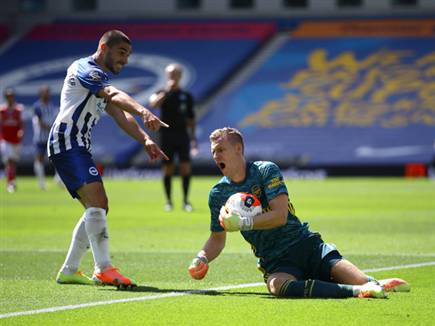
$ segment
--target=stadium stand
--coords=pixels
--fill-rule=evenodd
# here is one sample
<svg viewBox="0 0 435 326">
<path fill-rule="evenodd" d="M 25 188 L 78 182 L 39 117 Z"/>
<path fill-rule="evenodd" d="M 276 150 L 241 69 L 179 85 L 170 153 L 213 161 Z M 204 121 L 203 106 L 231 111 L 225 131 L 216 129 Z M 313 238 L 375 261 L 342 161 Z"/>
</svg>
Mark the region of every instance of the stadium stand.
<svg viewBox="0 0 435 326">
<path fill-rule="evenodd" d="M 9 64 L 0 66 L 0 88 L 15 87 L 20 101 L 30 109 L 40 84 L 49 84 L 57 101 L 66 67 L 76 58 L 93 53 L 96 41 L 104 31 L 110 28 L 122 29 L 133 38 L 134 45 L 133 54 L 122 75 L 114 77 L 114 83 L 127 91 L 142 103 L 146 103 L 149 95 L 164 84 L 163 68 L 168 62 L 177 61 L 185 66 L 184 86 L 190 90 L 198 100 L 201 108 L 198 130 L 200 151 L 193 165 L 202 171 L 210 171 L 208 133 L 215 128 L 230 125 L 241 129 L 249 145 L 246 149 L 247 158 L 273 159 L 284 167 L 325 168 L 333 172 L 359 174 L 364 170 L 370 174 L 425 174 L 424 168 L 432 159 L 435 134 L 435 112 L 433 108 L 435 83 L 435 19 L 332 19 L 314 20 L 302 19 L 220 20 L 162 20 L 117 22 L 63 21 L 35 26 L 22 38 L 0 53 L 0 60 Z M 133 162 L 143 165 L 145 161 L 137 158 L 140 147 L 120 132 L 113 136 L 112 120 L 105 117 L 96 128 L 93 152 L 96 159 L 104 164 L 125 167 Z M 33 148 L 31 141 L 30 111 L 28 109 L 22 163 L 30 165 L 33 159 Z"/>
<path fill-rule="evenodd" d="M 147 103 L 149 95 L 164 85 L 164 68 L 168 63 L 176 61 L 185 67 L 183 83 L 195 96 L 200 101 L 227 79 L 229 75 L 260 47 L 275 31 L 275 25 L 268 22 L 165 22 L 109 23 L 61 22 L 36 26 L 25 36 L 1 55 L 1 60 L 9 63 L 0 68 L 0 88 L 14 87 L 21 102 L 29 106 L 35 101 L 39 86 L 44 83 L 50 86 L 55 96 L 54 100 L 58 102 L 60 90 L 66 69 L 73 59 L 94 53 L 96 42 L 107 29 L 121 29 L 133 39 L 133 54 L 121 75 L 114 78 L 114 84 L 127 91 L 137 100 L 142 103 Z M 141 148 L 135 142 L 120 132 L 113 136 L 112 120 L 106 116 L 96 128 L 93 152 L 96 159 L 105 163 L 121 166 L 128 164 L 133 156 Z M 30 161 L 33 155 L 31 122 L 27 119 L 23 150 L 23 161 Z"/>
<path fill-rule="evenodd" d="M 435 137 L 435 112 L 433 108 L 435 77 L 433 73 L 435 66 L 435 20 L 406 20 L 303 21 L 294 31 L 287 36 L 287 40 L 272 54 L 241 84 L 215 99 L 201 122 L 202 131 L 206 135 L 212 130 L 223 125 L 232 125 L 241 128 L 250 147 L 246 147 L 248 157 L 272 158 L 283 165 L 324 166 L 392 166 L 419 162 L 424 165 L 431 161 L 432 153 L 432 144 Z"/>
</svg>

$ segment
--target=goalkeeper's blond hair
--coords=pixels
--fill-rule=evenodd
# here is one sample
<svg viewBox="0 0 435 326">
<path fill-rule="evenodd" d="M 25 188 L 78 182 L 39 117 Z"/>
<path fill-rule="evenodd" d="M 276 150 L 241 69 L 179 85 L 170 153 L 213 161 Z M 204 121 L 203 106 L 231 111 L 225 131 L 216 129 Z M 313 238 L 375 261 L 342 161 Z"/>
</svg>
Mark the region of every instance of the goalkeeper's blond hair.
<svg viewBox="0 0 435 326">
<path fill-rule="evenodd" d="M 242 134 L 238 129 L 230 127 L 225 127 L 223 128 L 217 129 L 212 132 L 209 137 L 211 143 L 214 143 L 223 138 L 227 138 L 231 144 L 240 143 L 242 146 L 242 153 L 244 153 L 244 143 Z"/>
</svg>

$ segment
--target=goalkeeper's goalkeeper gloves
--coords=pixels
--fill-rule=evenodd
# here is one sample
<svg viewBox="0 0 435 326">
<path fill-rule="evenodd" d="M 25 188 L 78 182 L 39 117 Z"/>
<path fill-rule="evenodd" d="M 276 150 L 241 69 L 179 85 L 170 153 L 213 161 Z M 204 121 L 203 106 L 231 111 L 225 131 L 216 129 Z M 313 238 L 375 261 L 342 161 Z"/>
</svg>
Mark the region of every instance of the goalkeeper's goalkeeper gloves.
<svg viewBox="0 0 435 326">
<path fill-rule="evenodd" d="M 192 278 L 199 280 L 203 279 L 205 276 L 208 270 L 208 261 L 206 257 L 204 256 L 198 256 L 193 259 L 193 260 L 188 269 L 189 272 Z"/>
<path fill-rule="evenodd" d="M 242 217 L 237 213 L 230 210 L 223 205 L 220 211 L 219 220 L 220 224 L 225 230 L 229 232 L 238 231 L 248 231 L 253 229 L 253 217 Z"/>
</svg>

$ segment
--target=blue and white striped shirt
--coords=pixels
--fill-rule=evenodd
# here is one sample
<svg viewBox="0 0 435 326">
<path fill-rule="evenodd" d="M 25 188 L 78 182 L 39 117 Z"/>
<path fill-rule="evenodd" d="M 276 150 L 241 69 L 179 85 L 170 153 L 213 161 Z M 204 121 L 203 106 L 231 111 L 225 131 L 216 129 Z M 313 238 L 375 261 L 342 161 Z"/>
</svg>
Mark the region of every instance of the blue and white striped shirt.
<svg viewBox="0 0 435 326">
<path fill-rule="evenodd" d="M 110 85 L 109 77 L 95 61 L 93 57 L 91 56 L 74 61 L 68 68 L 61 93 L 60 105 L 60 109 L 55 121 L 50 131 L 49 140 L 47 144 L 48 156 L 50 156 L 64 152 L 77 147 L 83 147 L 90 151 L 91 147 L 91 130 L 100 118 L 107 104 L 104 98 L 99 98 L 95 95 L 105 87 Z"/>
</svg>

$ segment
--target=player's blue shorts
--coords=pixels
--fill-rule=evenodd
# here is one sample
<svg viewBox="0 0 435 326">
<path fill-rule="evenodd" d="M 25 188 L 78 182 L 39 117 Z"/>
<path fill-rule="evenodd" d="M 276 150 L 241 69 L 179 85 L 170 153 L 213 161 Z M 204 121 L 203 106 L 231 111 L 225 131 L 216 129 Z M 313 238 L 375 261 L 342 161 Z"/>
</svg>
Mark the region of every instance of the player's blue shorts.
<svg viewBox="0 0 435 326">
<path fill-rule="evenodd" d="M 77 147 L 79 148 L 74 148 L 65 152 L 54 155 L 50 157 L 50 160 L 53 164 L 58 174 L 73 198 L 81 198 L 76 192 L 82 185 L 93 182 L 103 182 L 90 153 L 83 147 Z"/>
<path fill-rule="evenodd" d="M 331 268 L 339 261 L 343 258 L 334 245 L 326 243 L 322 240 L 320 234 L 314 232 L 311 236 L 303 240 L 295 245 L 290 247 L 286 255 L 277 260 L 266 263 L 259 261 L 259 268 L 263 273 L 265 283 L 270 274 L 280 272 L 293 275 L 298 280 L 316 279 L 329 282 L 333 281 L 331 278 Z"/>
<path fill-rule="evenodd" d="M 36 143 L 35 144 L 35 154 L 42 155 L 44 155 L 45 157 L 47 150 L 47 143 L 45 142 L 38 142 Z"/>
</svg>

